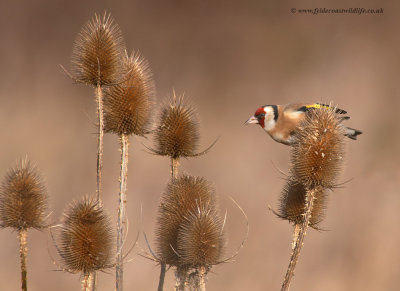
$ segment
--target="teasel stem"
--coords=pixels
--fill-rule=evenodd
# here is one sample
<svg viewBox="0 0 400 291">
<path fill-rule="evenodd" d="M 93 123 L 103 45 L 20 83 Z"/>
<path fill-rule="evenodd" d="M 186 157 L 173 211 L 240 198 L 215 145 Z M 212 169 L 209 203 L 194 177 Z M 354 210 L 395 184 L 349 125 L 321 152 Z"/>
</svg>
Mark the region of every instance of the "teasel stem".
<svg viewBox="0 0 400 291">
<path fill-rule="evenodd" d="M 120 182 L 119 205 L 118 215 L 117 234 L 117 250 L 116 275 L 116 291 L 123 291 L 123 258 L 122 249 L 124 238 L 124 228 L 126 224 L 126 196 L 127 182 L 128 160 L 129 136 L 125 134 L 120 134 L 121 158 Z"/>
<path fill-rule="evenodd" d="M 21 275 L 21 290 L 23 291 L 27 291 L 27 269 L 26 265 L 27 249 L 27 230 L 25 229 L 20 229 L 19 232 L 20 253 Z"/>
<path fill-rule="evenodd" d="M 98 206 L 101 207 L 101 202 L 100 198 L 101 194 L 102 179 L 103 157 L 103 148 L 104 141 L 103 143 L 104 135 L 104 121 L 103 98 L 103 93 L 102 88 L 99 83 L 96 87 L 95 93 L 98 106 L 97 112 L 98 118 L 98 140 L 97 144 L 98 148 L 97 153 L 97 181 L 96 198 L 98 202 Z M 89 277 L 90 282 L 89 284 L 91 288 L 87 290 L 95 291 L 96 287 L 97 275 L 95 270 Z"/>
<path fill-rule="evenodd" d="M 297 238 L 294 249 L 293 249 L 290 261 L 281 290 L 281 291 L 285 291 L 289 290 L 290 284 L 292 279 L 294 275 L 294 271 L 297 263 L 304 240 L 309 224 L 316 194 L 318 191 L 317 187 L 313 189 L 308 189 L 307 191 L 304 216 L 302 224 L 300 225 L 300 229 Z M 294 235 L 296 235 L 296 225 L 295 227 L 295 231 Z"/>
<path fill-rule="evenodd" d="M 301 228 L 301 224 L 296 223 L 294 226 L 293 235 L 292 248 L 292 252 L 296 246 L 297 241 Z"/>
<path fill-rule="evenodd" d="M 92 275 L 90 279 L 91 279 L 91 291 L 96 291 L 97 287 L 96 289 L 97 285 L 96 287 L 97 281 L 97 272 L 95 271 L 93 271 Z"/>
<path fill-rule="evenodd" d="M 174 291 L 185 291 L 187 272 L 187 268 L 177 267 L 177 269 L 175 273 L 176 283 Z"/>
<path fill-rule="evenodd" d="M 90 273 L 86 273 L 83 275 L 82 284 L 82 291 L 89 291 L 93 290 L 94 286 L 92 285 L 94 281 L 95 273 L 96 272 L 88 272 Z"/>
<path fill-rule="evenodd" d="M 179 158 L 171 158 L 171 174 L 172 178 L 173 178 L 177 179 L 178 177 Z"/>
<path fill-rule="evenodd" d="M 165 263 L 161 263 L 161 268 L 159 282 L 158 289 L 156 290 L 161 291 L 163 291 L 163 287 L 165 279 L 166 269 L 166 265 Z"/>
<path fill-rule="evenodd" d="M 102 176 L 103 160 L 103 147 L 104 127 L 104 123 L 103 100 L 103 94 L 102 89 L 100 84 L 97 84 L 96 91 L 96 98 L 98 106 L 97 112 L 98 118 L 98 140 L 97 147 L 98 145 L 97 152 L 97 187 L 96 196 L 98 202 L 99 200 L 100 203 L 101 189 Z"/>
<path fill-rule="evenodd" d="M 199 282 L 198 290 L 201 291 L 206 291 L 205 281 L 206 281 L 207 268 L 204 266 L 200 266 L 198 270 Z"/>
</svg>

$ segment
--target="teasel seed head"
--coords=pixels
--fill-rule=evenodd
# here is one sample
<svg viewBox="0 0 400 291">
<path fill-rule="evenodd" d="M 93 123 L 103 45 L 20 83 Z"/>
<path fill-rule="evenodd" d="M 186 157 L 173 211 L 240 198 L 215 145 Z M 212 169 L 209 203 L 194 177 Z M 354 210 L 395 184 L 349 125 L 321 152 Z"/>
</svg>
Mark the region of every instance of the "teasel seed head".
<svg viewBox="0 0 400 291">
<path fill-rule="evenodd" d="M 295 224 L 302 224 L 305 208 L 306 188 L 301 183 L 289 178 L 281 194 L 280 198 L 279 213 L 274 213 L 279 217 Z M 310 226 L 316 229 L 320 229 L 319 226 L 323 219 L 326 211 L 326 207 L 327 197 L 326 193 L 322 187 L 318 187 L 318 191 L 316 192 L 310 222 Z"/>
<path fill-rule="evenodd" d="M 184 219 L 180 227 L 178 234 L 177 252 L 179 255 L 180 264 L 192 268 L 196 268 L 203 266 L 211 268 L 211 266 L 218 264 L 222 254 L 224 244 L 223 229 L 223 223 L 216 210 L 212 210 L 205 207 L 199 207 L 187 215 Z"/>
<path fill-rule="evenodd" d="M 157 243 L 157 254 L 161 262 L 175 266 L 179 266 L 179 256 L 177 255 L 178 241 L 178 235 L 180 227 L 186 218 L 192 215 L 199 207 L 208 209 L 211 211 L 215 210 L 216 201 L 215 192 L 209 183 L 205 179 L 186 175 L 183 175 L 176 179 L 171 180 L 162 196 L 159 208 L 159 213 L 157 221 L 156 239 Z"/>
<path fill-rule="evenodd" d="M 113 260 L 115 251 L 113 242 L 114 238 L 110 221 L 108 217 L 100 205 L 97 199 L 85 197 L 82 201 L 76 201 L 70 204 L 64 215 L 62 223 L 56 231 L 55 243 L 59 254 L 66 270 L 73 273 L 79 272 L 87 274 L 97 270 L 103 270 L 113 266 Z"/>
<path fill-rule="evenodd" d="M 119 79 L 120 75 L 119 66 L 120 68 L 120 59 L 124 46 L 122 34 L 119 27 L 114 21 L 110 14 L 105 12 L 102 16 L 96 14 L 94 18 L 87 23 L 81 30 L 75 41 L 73 48 L 71 68 L 74 79 L 79 82 L 94 86 L 100 86 L 113 84 Z"/>
<path fill-rule="evenodd" d="M 172 100 L 162 108 L 159 121 L 154 134 L 155 136 L 156 149 L 149 149 L 155 153 L 162 156 L 169 156 L 174 159 L 182 157 L 191 157 L 199 155 L 196 151 L 199 140 L 199 124 L 193 107 L 184 102 L 183 96 L 176 98 L 175 91 Z"/>
<path fill-rule="evenodd" d="M 31 165 L 29 161 L 27 159 L 20 161 L 16 168 L 10 169 L 3 181 L 0 192 L 0 227 L 11 227 L 17 230 L 25 230 L 29 228 L 42 229 L 48 226 L 45 221 L 47 216 L 47 194 L 43 183 L 35 167 Z"/>
<path fill-rule="evenodd" d="M 133 134 L 142 136 L 149 132 L 150 121 L 152 106 L 154 103 L 154 83 L 148 62 L 139 55 L 134 53 L 129 57 L 126 52 L 122 61 L 123 83 L 109 87 L 105 91 L 104 105 L 105 121 L 105 131 L 115 133 L 119 135 L 125 134 L 129 135 Z"/>
<path fill-rule="evenodd" d="M 292 166 L 291 171 L 294 179 L 305 186 L 307 188 L 319 186 L 326 188 L 333 188 L 335 185 L 335 180 L 341 168 L 344 154 L 344 127 L 335 113 L 335 108 L 332 107 L 328 109 L 323 108 L 310 111 L 296 132 L 295 136 L 296 140 L 295 144 L 291 148 L 291 156 Z"/>
</svg>

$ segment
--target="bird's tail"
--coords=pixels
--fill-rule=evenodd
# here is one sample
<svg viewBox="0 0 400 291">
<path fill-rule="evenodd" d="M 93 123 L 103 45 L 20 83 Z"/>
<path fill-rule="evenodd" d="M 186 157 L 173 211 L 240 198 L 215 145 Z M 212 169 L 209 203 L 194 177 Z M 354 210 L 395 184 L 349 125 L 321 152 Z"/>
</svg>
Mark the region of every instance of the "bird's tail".
<svg viewBox="0 0 400 291">
<path fill-rule="evenodd" d="M 362 134 L 362 131 L 355 129 L 347 127 L 346 128 L 345 136 L 349 137 L 351 139 L 356 140 L 358 135 Z"/>
</svg>

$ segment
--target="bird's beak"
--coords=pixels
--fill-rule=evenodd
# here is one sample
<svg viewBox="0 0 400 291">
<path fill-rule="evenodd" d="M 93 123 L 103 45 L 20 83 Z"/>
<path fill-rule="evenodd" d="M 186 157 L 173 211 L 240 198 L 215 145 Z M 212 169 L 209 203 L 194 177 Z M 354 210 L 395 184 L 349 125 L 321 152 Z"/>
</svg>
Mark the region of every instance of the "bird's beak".
<svg viewBox="0 0 400 291">
<path fill-rule="evenodd" d="M 259 122 L 257 118 L 253 116 L 252 116 L 243 124 L 245 125 L 254 124 L 258 124 Z"/>
</svg>

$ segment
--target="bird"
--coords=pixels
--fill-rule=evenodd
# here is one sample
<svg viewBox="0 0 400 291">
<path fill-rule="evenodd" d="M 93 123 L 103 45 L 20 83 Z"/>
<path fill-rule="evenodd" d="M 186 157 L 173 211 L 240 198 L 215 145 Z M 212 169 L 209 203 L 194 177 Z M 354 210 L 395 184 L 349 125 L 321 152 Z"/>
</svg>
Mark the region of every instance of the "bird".
<svg viewBox="0 0 400 291">
<path fill-rule="evenodd" d="M 298 104 L 276 105 L 265 105 L 258 108 L 253 116 L 250 117 L 245 123 L 246 125 L 251 124 L 259 124 L 271 137 L 271 138 L 280 143 L 287 145 L 291 145 L 295 143 L 295 139 L 294 135 L 297 128 L 305 117 L 307 112 L 315 109 L 324 108 L 333 108 L 330 106 L 325 104 L 315 103 L 310 104 Z M 351 139 L 356 140 L 358 135 L 362 134 L 362 131 L 348 127 L 346 127 L 344 135 Z M 335 107 L 335 113 L 340 115 L 347 114 L 347 111 Z M 350 116 L 340 116 L 340 120 L 348 120 Z"/>
</svg>

